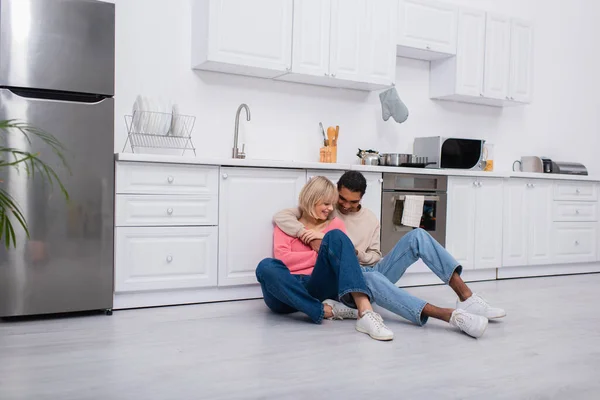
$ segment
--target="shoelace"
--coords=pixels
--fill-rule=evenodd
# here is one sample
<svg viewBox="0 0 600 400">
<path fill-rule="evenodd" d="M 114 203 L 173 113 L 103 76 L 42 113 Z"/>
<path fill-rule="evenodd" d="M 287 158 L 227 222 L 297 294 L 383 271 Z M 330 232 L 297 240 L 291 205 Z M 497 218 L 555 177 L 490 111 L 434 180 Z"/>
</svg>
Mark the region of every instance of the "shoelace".
<svg viewBox="0 0 600 400">
<path fill-rule="evenodd" d="M 375 324 L 376 328 L 381 329 L 387 329 L 380 314 L 370 311 L 371 312 L 366 312 L 363 316 L 363 318 L 369 316 L 369 317 Z"/>
<path fill-rule="evenodd" d="M 482 297 L 478 295 L 475 295 L 475 301 L 479 304 L 485 307 L 486 308 L 490 308 L 489 303 Z"/>
</svg>

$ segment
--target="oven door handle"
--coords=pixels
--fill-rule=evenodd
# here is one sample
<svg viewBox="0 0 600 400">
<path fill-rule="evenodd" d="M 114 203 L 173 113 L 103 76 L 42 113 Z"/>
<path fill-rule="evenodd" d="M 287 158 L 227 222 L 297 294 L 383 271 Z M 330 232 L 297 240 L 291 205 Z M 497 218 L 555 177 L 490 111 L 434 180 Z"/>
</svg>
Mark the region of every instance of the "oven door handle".
<svg viewBox="0 0 600 400">
<path fill-rule="evenodd" d="M 401 201 L 406 199 L 406 196 L 404 195 L 400 195 L 398 196 L 394 196 L 391 198 L 391 202 L 393 203 L 397 201 Z M 440 201 L 440 197 L 438 196 L 424 196 L 424 200 L 427 201 Z"/>
</svg>

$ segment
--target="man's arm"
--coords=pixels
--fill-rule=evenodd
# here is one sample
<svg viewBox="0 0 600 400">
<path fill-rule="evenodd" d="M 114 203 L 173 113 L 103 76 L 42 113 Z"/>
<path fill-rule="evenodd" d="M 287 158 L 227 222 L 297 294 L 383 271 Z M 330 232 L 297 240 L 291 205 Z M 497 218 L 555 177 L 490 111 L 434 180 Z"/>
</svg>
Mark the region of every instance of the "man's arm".
<svg viewBox="0 0 600 400">
<path fill-rule="evenodd" d="M 380 261 L 382 257 L 382 254 L 380 248 L 380 227 L 379 222 L 372 233 L 370 243 L 365 251 L 358 251 L 357 254 L 358 259 L 361 265 L 373 265 Z"/>
<path fill-rule="evenodd" d="M 297 220 L 302 216 L 299 208 L 291 208 L 280 211 L 273 216 L 273 221 L 283 232 L 292 237 L 299 237 L 305 230 L 304 225 Z"/>
</svg>

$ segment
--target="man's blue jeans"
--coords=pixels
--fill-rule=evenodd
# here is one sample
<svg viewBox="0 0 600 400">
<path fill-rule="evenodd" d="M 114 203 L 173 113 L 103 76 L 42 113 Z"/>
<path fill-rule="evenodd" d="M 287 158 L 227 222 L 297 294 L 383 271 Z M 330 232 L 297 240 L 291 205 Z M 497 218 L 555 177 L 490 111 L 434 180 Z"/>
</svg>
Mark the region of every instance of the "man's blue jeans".
<svg viewBox="0 0 600 400">
<path fill-rule="evenodd" d="M 367 285 L 371 292 L 375 303 L 384 308 L 401 316 L 418 325 L 424 325 L 428 318 L 422 315 L 422 311 L 427 303 L 395 285 L 409 267 L 420 258 L 443 282 L 447 284 L 454 272 L 462 274 L 462 267 L 450 254 L 447 250 L 443 247 L 424 230 L 419 228 L 414 230 L 407 234 L 397 243 L 392 251 L 372 267 L 362 267 Z"/>
<path fill-rule="evenodd" d="M 341 230 L 332 230 L 326 234 L 322 242 L 314 269 L 311 275 L 293 275 L 285 265 L 279 259 L 267 258 L 260 262 L 256 270 L 256 277 L 261 286 L 265 302 L 270 309 L 277 313 L 292 313 L 298 311 L 304 312 L 316 323 L 320 323 L 324 316 L 323 300 L 332 299 L 343 301 L 346 305 L 356 308 L 351 293 L 363 293 L 371 298 L 371 293 L 367 287 L 363 273 L 357 259 L 354 247 L 350 239 Z"/>
</svg>

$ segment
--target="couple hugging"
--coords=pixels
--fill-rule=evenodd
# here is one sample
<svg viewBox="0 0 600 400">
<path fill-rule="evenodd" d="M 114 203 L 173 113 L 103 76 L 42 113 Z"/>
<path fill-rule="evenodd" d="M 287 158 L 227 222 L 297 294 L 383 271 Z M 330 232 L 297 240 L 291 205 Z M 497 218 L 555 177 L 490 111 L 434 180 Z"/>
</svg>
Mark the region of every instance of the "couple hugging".
<svg viewBox="0 0 600 400">
<path fill-rule="evenodd" d="M 381 258 L 379 222 L 375 215 L 359 204 L 368 186 L 361 172 L 349 171 L 342 176 L 336 186 L 324 177 L 314 177 L 301 189 L 298 208 L 280 211 L 275 217 L 274 242 L 274 258 L 267 258 L 260 262 L 256 270 L 256 275 L 262 289 L 266 305 L 276 313 L 304 312 L 314 323 L 321 323 L 323 319 L 356 319 L 356 329 L 376 340 L 393 340 L 393 332 L 386 327 L 381 316 L 372 310 L 372 302 L 418 325 L 424 325 L 430 317 L 445 321 L 474 338 L 482 337 L 490 319 L 505 317 L 505 310 L 492 307 L 482 298 L 471 291 L 461 278 L 462 266 L 436 241 L 423 229 L 415 229 L 403 237 L 389 254 Z M 407 268 L 420 258 L 444 283 L 455 291 L 458 297 L 456 309 L 440 308 L 416 297 L 395 285 Z"/>
</svg>

